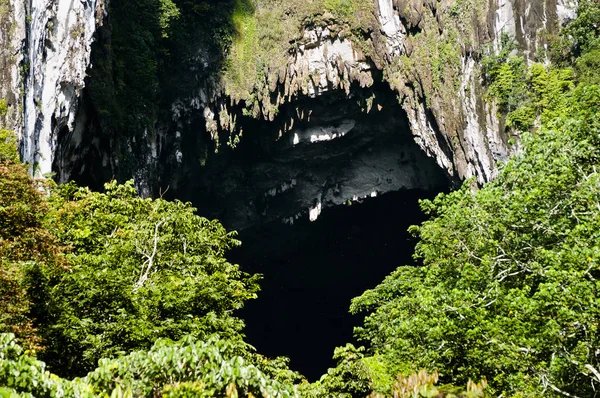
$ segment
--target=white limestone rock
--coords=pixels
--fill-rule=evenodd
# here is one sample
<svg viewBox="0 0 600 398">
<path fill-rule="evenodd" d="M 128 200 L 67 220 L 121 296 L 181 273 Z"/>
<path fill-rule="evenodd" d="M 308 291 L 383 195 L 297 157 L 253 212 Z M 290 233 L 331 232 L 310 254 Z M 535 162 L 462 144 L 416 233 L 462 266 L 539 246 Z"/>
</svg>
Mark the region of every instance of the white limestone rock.
<svg viewBox="0 0 600 398">
<path fill-rule="evenodd" d="M 25 29 L 19 33 L 24 44 L 23 51 L 29 69 L 24 82 L 24 121 L 22 130 L 17 130 L 20 136 L 23 150 L 22 157 L 24 161 L 30 164 L 31 171 L 38 175 L 43 175 L 51 171 L 57 143 L 56 133 L 65 126 L 69 131 L 73 131 L 80 92 L 85 85 L 86 70 L 90 65 L 90 53 L 94 34 L 104 18 L 105 8 L 105 0 L 87 0 L 83 1 L 65 0 L 32 0 L 29 8 L 31 14 L 25 17 L 23 12 L 26 8 L 23 0 L 12 0 L 18 17 L 26 18 Z"/>
<path fill-rule="evenodd" d="M 401 22 L 398 14 L 394 10 L 393 4 L 392 0 L 378 0 L 379 14 L 379 19 L 381 26 L 381 30 L 386 39 L 386 44 L 389 55 L 392 57 L 400 55 L 404 52 L 404 39 L 406 32 L 406 30 Z"/>
</svg>

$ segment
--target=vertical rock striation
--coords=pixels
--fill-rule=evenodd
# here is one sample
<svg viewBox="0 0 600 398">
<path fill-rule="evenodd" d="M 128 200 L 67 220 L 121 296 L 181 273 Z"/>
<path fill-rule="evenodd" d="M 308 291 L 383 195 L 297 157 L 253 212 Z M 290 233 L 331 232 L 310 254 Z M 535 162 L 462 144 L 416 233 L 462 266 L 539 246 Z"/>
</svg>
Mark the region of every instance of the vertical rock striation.
<svg viewBox="0 0 600 398">
<path fill-rule="evenodd" d="M 39 174 L 56 171 L 61 181 L 77 177 L 82 182 L 93 180 L 97 186 L 108 177 L 135 178 L 145 195 L 152 195 L 169 186 L 174 191 L 199 179 L 214 147 L 226 142 L 235 145 L 244 136 L 262 134 L 267 148 L 279 140 L 300 141 L 309 127 L 323 130 L 309 133 L 310 140 L 327 141 L 345 116 L 335 113 L 349 101 L 357 102 L 365 114 L 380 110 L 390 95 L 396 97 L 413 138 L 423 152 L 434 160 L 455 182 L 474 176 L 480 185 L 496 177 L 496 165 L 515 150 L 494 102 L 486 98 L 480 67 L 481 55 L 499 48 L 503 34 L 513 38 L 527 61 L 538 60 L 538 49 L 545 48 L 547 37 L 575 16 L 576 0 L 381 0 L 344 2 L 358 7 L 350 13 L 327 8 L 327 1 L 299 5 L 285 0 L 274 3 L 256 0 L 254 14 L 243 17 L 254 19 L 253 37 L 236 36 L 229 55 L 224 60 L 218 34 L 191 44 L 175 58 L 153 59 L 152 82 L 127 90 L 130 77 L 116 83 L 111 71 L 119 61 L 110 49 L 112 24 L 107 23 L 95 50 L 99 60 L 107 53 L 108 62 L 89 72 L 91 44 L 107 10 L 105 0 L 0 0 L 0 95 L 10 108 L 0 121 L 19 134 L 23 159 Z M 94 109 L 90 117 L 79 96 L 86 80 L 86 69 L 92 77 L 89 90 L 114 86 L 95 96 L 109 102 Z M 316 99 L 329 95 L 331 115 L 310 126 Z M 117 89 L 130 107 L 122 111 L 112 100 Z M 142 103 L 131 102 L 126 93 L 148 92 Z M 181 64 L 161 69 L 159 78 L 155 69 L 167 59 Z M 121 124 L 111 123 L 110 113 L 126 113 Z M 242 37 L 243 43 L 237 49 L 235 41 Z M 126 43 L 127 35 L 119 38 Z"/>
<path fill-rule="evenodd" d="M 22 91 L 21 87 L 22 77 L 22 67 L 24 58 L 23 47 L 23 41 L 26 35 L 25 25 L 26 21 L 26 14 L 24 6 L 14 1 L 2 0 L 0 3 L 0 99 L 6 106 L 6 114 L 0 113 L 0 127 L 11 130 L 19 130 L 22 125 L 23 112 L 22 101 Z"/>
<path fill-rule="evenodd" d="M 77 111 L 78 99 L 90 61 L 91 44 L 97 27 L 102 24 L 105 11 L 105 0 L 30 0 L 10 0 L 9 22 L 11 27 L 3 32 L 4 36 L 8 33 L 9 39 L 2 55 L 3 73 L 1 84 L 1 96 L 7 99 L 14 115 L 6 124 L 20 137 L 22 160 L 30 164 L 32 173 L 42 175 L 52 171 L 52 163 L 56 153 L 57 130 L 65 127 L 72 131 Z"/>
</svg>

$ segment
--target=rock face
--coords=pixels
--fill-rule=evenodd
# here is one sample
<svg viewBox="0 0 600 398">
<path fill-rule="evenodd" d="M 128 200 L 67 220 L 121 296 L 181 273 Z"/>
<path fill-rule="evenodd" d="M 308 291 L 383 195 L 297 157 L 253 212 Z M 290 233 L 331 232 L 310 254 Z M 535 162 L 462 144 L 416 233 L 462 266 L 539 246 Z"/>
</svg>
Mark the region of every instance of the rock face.
<svg viewBox="0 0 600 398">
<path fill-rule="evenodd" d="M 7 106 L 7 110 L 6 114 L 0 114 L 0 127 L 3 128 L 20 131 L 23 120 L 23 113 L 21 89 L 20 90 L 22 80 L 21 65 L 23 64 L 24 56 L 22 49 L 22 43 L 26 36 L 25 24 L 26 22 L 26 12 L 23 4 L 16 4 L 13 2 L 2 2 L 0 5 L 0 100 L 4 101 Z"/>
<path fill-rule="evenodd" d="M 225 151 L 209 161 L 201 177 L 191 189 L 190 198 L 195 200 L 202 214 L 217 217 L 227 226 L 238 230 L 275 221 L 292 224 L 300 220 L 315 221 L 323 211 L 332 206 L 347 205 L 390 192 L 416 190 L 438 192 L 447 188 L 450 181 L 433 159 L 427 157 L 415 143 L 411 136 L 407 118 L 393 96 L 366 114 L 356 102 L 336 93 L 322 95 L 311 101 L 311 121 L 300 123 L 277 141 L 263 141 L 263 150 L 242 144 L 234 151 Z"/>
<path fill-rule="evenodd" d="M 525 1 L 512 0 L 455 2 L 443 1 L 435 4 L 418 0 L 377 0 L 376 5 L 378 27 L 367 40 L 357 44 L 357 40 L 333 35 L 329 29 L 320 27 L 305 29 L 296 50 L 290 52 L 285 75 L 279 75 L 278 85 L 265 84 L 274 95 L 258 95 L 264 99 L 253 110 L 254 115 L 271 121 L 282 105 L 303 96 L 314 96 L 333 90 L 345 90 L 349 95 L 351 85 L 356 83 L 363 87 L 370 87 L 382 70 L 384 78 L 397 93 L 410 121 L 411 130 L 418 145 L 430 156 L 456 181 L 475 176 L 480 185 L 496 177 L 496 162 L 505 160 L 512 152 L 503 122 L 493 102 L 485 101 L 478 62 L 487 43 L 493 43 L 498 51 L 501 35 L 507 35 L 518 43 L 519 50 L 529 61 L 534 60 L 536 48 L 544 48 L 546 35 L 557 31 L 559 24 L 564 24 L 575 16 L 576 1 Z M 285 133 L 297 118 L 293 117 L 282 127 Z M 207 122 L 215 130 L 220 120 L 216 118 Z M 227 109 L 218 98 L 214 103 L 221 106 L 220 113 Z M 361 49 L 366 46 L 371 56 L 365 56 Z M 229 130 L 229 125 L 219 124 L 222 129 Z M 207 114 L 219 114 L 216 110 Z"/>
<path fill-rule="evenodd" d="M 223 69 L 203 40 L 181 66 L 173 67 L 173 75 L 153 79 L 187 82 L 169 86 L 169 95 L 159 99 L 151 89 L 147 95 L 158 103 L 132 105 L 121 127 L 105 120 L 110 108 L 97 106 L 97 98 L 110 97 L 116 88 L 94 96 L 94 82 L 99 70 L 110 72 L 110 63 L 90 71 L 91 44 L 97 33 L 96 61 L 111 57 L 111 23 L 96 31 L 107 20 L 104 0 L 71 1 L 67 0 L 10 0 L 8 7 L 0 5 L 0 36 L 2 40 L 0 94 L 10 107 L 0 121 L 20 135 L 22 157 L 37 173 L 55 172 L 59 181 L 72 179 L 99 187 L 107 178 L 134 178 L 143 195 L 157 195 L 169 185 L 171 194 L 188 199 L 238 226 L 277 219 L 289 223 L 299 217 L 316 218 L 324 208 L 367 196 L 402 189 L 434 189 L 446 183 L 431 164 L 436 164 L 454 183 L 473 176 L 481 184 L 496 177 L 496 164 L 515 151 L 504 125 L 493 101 L 486 100 L 479 62 L 483 54 L 499 49 L 501 35 L 512 37 L 527 60 L 536 60 L 536 50 L 545 46 L 546 37 L 575 16 L 575 0 L 468 0 L 462 1 L 374 0 L 358 13 L 360 25 L 349 26 L 326 10 L 316 21 L 302 18 L 290 36 L 288 22 L 277 34 L 283 34 L 278 54 L 269 53 L 247 74 L 244 88 L 234 91 L 226 75 L 208 73 Z M 294 10 L 278 8 L 256 11 L 256 16 L 281 12 L 282 19 L 294 14 Z M 89 94 L 81 98 L 87 68 Z M 235 152 L 224 147 L 225 142 L 238 147 Z M 254 50 L 259 51 L 263 43 L 257 39 Z M 229 58 L 234 66 L 239 53 Z M 211 200 L 228 206 L 211 206 Z M 109 83 L 117 77 L 107 76 Z"/>
<path fill-rule="evenodd" d="M 69 130 L 73 129 L 78 107 L 78 99 L 89 65 L 91 45 L 97 26 L 102 24 L 105 7 L 104 0 L 73 1 L 69 0 L 10 0 L 9 13 L 5 16 L 2 31 L 3 41 L 1 94 L 8 102 L 12 117 L 4 122 L 7 127 L 15 131 L 20 138 L 22 160 L 30 164 L 33 172 L 39 175 L 51 172 L 57 148 L 56 141 L 57 131 L 65 127 Z"/>
</svg>

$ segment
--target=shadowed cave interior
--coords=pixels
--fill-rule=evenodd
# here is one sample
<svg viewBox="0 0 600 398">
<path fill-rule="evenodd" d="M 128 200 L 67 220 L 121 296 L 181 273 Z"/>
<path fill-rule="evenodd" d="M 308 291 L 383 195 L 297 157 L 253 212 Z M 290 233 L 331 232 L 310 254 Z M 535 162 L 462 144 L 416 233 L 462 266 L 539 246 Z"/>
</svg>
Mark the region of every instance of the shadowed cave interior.
<svg viewBox="0 0 600 398">
<path fill-rule="evenodd" d="M 416 240 L 406 231 L 409 226 L 424 221 L 426 217 L 419 208 L 418 199 L 435 197 L 436 192 L 413 190 L 390 193 L 347 206 L 338 206 L 326 210 L 316 222 L 302 221 L 292 226 L 277 222 L 241 231 L 239 239 L 244 243 L 230 254 L 230 260 L 241 264 L 246 271 L 264 274 L 258 299 L 249 302 L 239 315 L 245 320 L 248 342 L 256 347 L 258 351 L 268 356 L 288 356 L 291 360 L 291 368 L 300 372 L 312 382 L 334 365 L 332 358 L 334 348 L 353 341 L 353 326 L 361 325 L 362 316 L 348 314 L 350 301 L 367 289 L 374 287 L 399 265 L 417 264 L 412 258 Z"/>
<path fill-rule="evenodd" d="M 238 230 L 242 246 L 229 253 L 230 261 L 240 264 L 244 271 L 264 275 L 258 299 L 248 302 L 238 315 L 245 321 L 247 341 L 268 357 L 285 356 L 291 358 L 290 366 L 312 381 L 317 379 L 331 367 L 334 348 L 353 341 L 353 328 L 361 324 L 363 316 L 348 313 L 351 299 L 374 287 L 401 264 L 416 264 L 412 257 L 416 240 L 407 232 L 408 227 L 426 220 L 418 205 L 419 199 L 432 198 L 441 191 L 447 191 L 451 182 L 434 160 L 426 156 L 412 136 L 406 114 L 389 88 L 383 87 L 377 95 L 382 106 L 365 113 L 357 100 L 363 93 L 352 98 L 336 93 L 320 96 L 306 103 L 312 115 L 310 122 L 297 122 L 297 127 L 279 140 L 261 144 L 268 149 L 262 153 L 255 141 L 265 136 L 270 124 L 258 125 L 248 130 L 241 147 L 234 151 L 222 151 L 208 163 L 201 177 L 196 179 L 191 192 L 193 201 L 201 214 L 221 220 L 228 229 Z"/>
</svg>

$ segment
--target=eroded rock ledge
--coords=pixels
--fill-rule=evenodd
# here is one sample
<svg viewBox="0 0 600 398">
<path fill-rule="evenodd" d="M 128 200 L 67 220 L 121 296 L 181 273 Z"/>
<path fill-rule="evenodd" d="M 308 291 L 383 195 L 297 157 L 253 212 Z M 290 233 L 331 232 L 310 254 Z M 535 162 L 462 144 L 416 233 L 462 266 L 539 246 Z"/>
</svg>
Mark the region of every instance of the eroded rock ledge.
<svg viewBox="0 0 600 398">
<path fill-rule="evenodd" d="M 302 27 L 300 35 L 290 48 L 286 66 L 265 66 L 264 80 L 258 80 L 250 96 L 242 97 L 239 93 L 228 95 L 228 87 L 212 94 L 202 93 L 195 105 L 204 110 L 207 129 L 215 140 L 224 133 L 234 135 L 243 133 L 245 127 L 239 122 L 242 112 L 273 123 L 285 104 L 295 103 L 301 98 L 311 98 L 339 89 L 349 95 L 351 84 L 369 88 L 382 76 L 396 93 L 410 123 L 410 129 L 417 143 L 427 155 L 432 157 L 455 181 L 474 176 L 480 184 L 495 178 L 497 161 L 502 161 L 513 151 L 494 103 L 485 99 L 478 62 L 484 51 L 499 45 L 500 35 L 506 34 L 514 38 L 527 58 L 532 60 L 536 49 L 545 45 L 545 37 L 574 16 L 575 3 L 567 0 L 522 2 L 505 0 L 491 1 L 440 2 L 396 0 L 376 0 L 373 10 L 377 24 L 366 25 L 361 37 L 346 35 L 337 27 L 308 25 Z M 280 126 L 280 135 L 286 134 L 300 121 L 307 117 L 310 110 L 299 108 Z M 370 99 L 369 108 L 378 101 L 376 96 Z M 332 22 L 330 17 L 324 16 L 323 20 Z"/>
<path fill-rule="evenodd" d="M 209 161 L 198 179 L 189 188 L 189 197 L 195 201 L 203 214 L 217 217 L 229 227 L 243 229 L 276 221 L 292 224 L 299 220 L 315 221 L 327 207 L 347 205 L 390 192 L 414 190 L 438 192 L 447 188 L 449 183 L 446 174 L 415 143 L 411 135 L 407 117 L 393 96 L 387 96 L 384 101 L 368 111 L 361 109 L 360 101 L 356 101 L 360 87 L 352 87 L 350 98 L 343 93 L 333 92 L 314 98 L 310 103 L 311 121 L 300 121 L 280 140 L 265 139 L 264 132 L 254 131 L 254 135 L 247 137 L 236 150 L 224 150 Z"/>
</svg>

